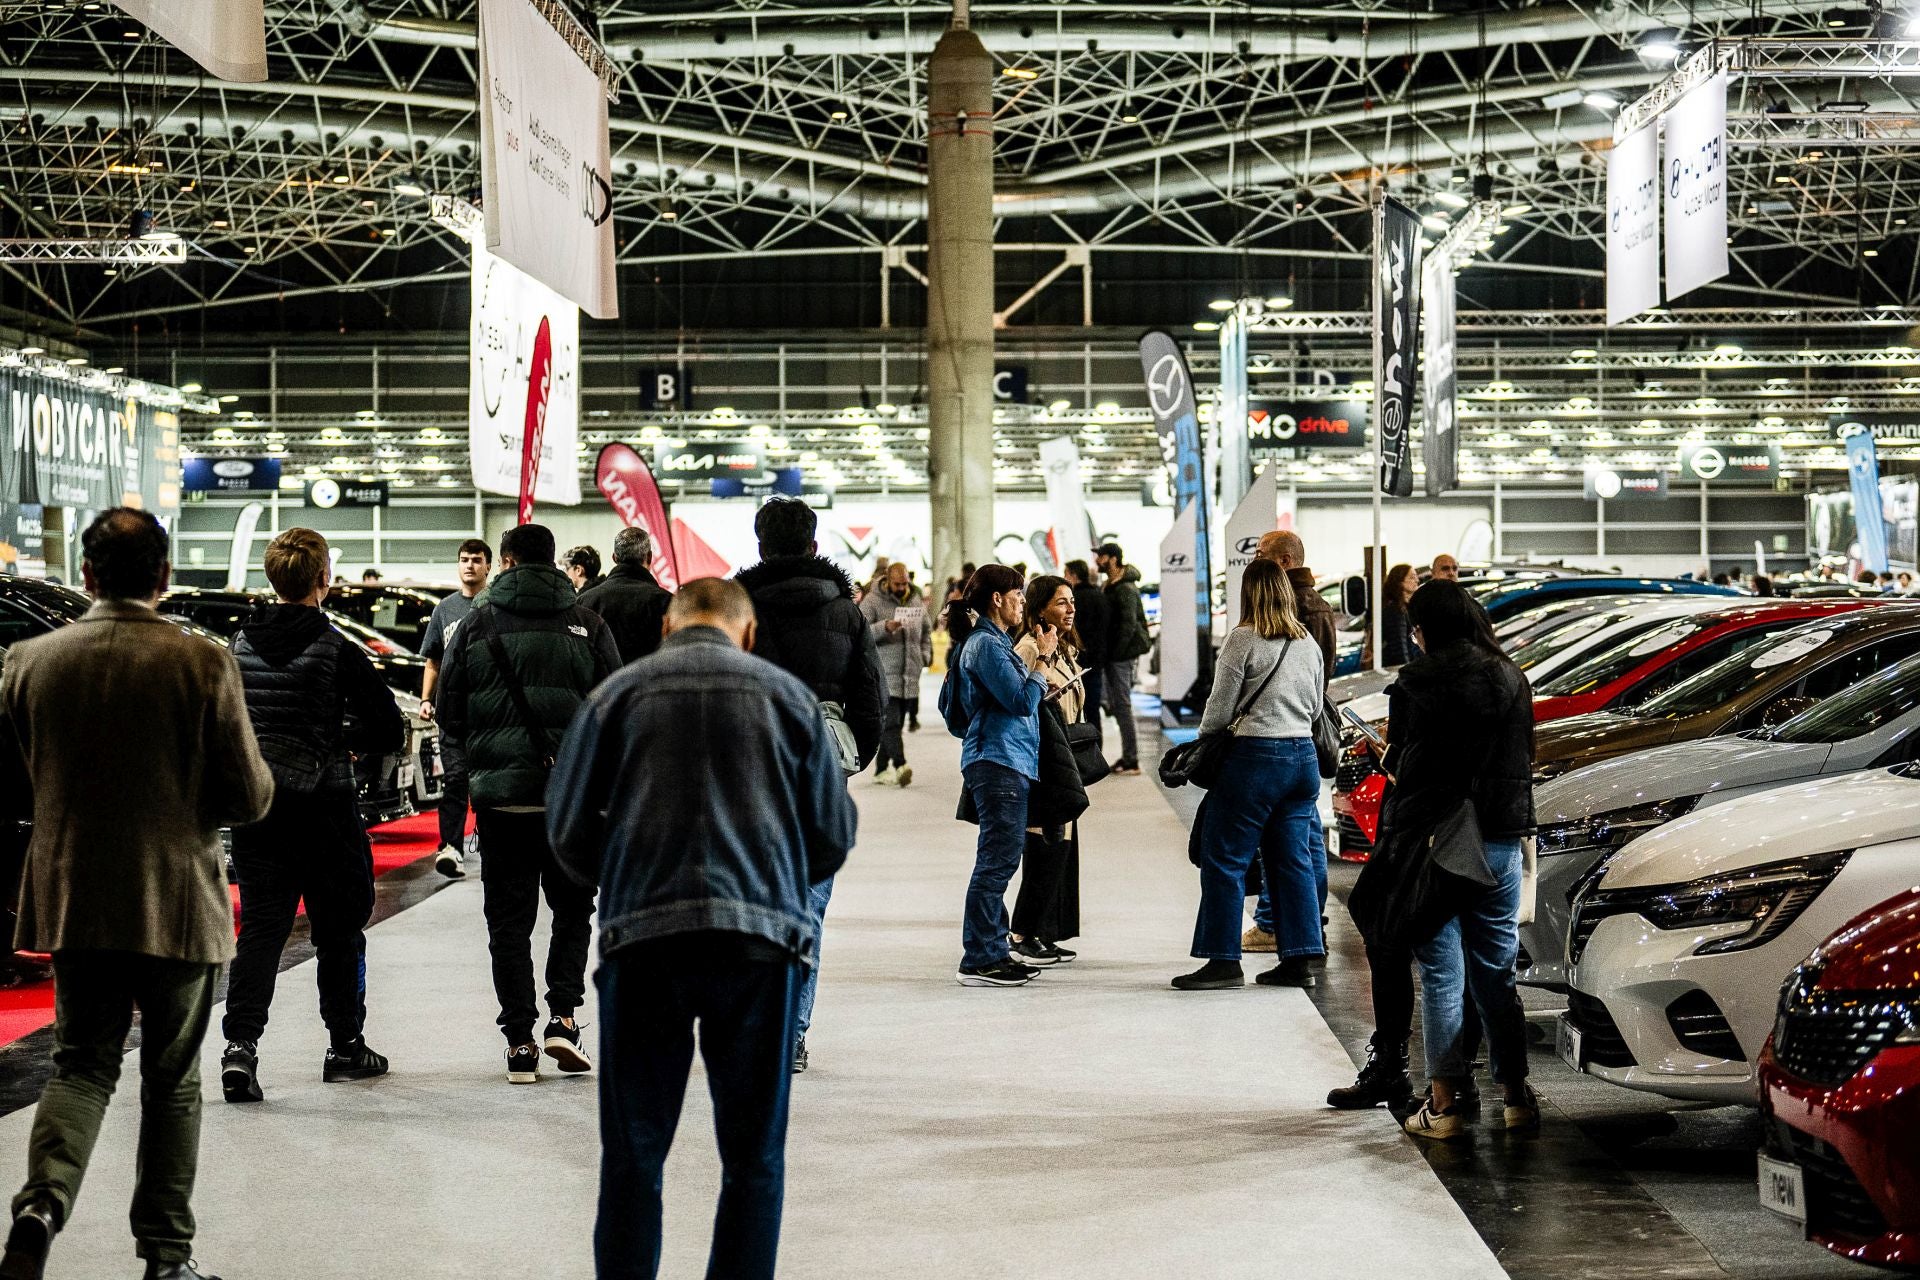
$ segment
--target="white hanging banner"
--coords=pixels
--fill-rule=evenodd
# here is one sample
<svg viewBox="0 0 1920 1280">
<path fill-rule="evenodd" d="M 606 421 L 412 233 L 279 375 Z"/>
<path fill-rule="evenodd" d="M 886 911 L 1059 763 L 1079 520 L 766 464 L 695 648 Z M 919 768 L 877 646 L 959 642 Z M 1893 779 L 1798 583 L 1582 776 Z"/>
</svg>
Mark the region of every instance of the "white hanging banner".
<svg viewBox="0 0 1920 1280">
<path fill-rule="evenodd" d="M 1160 548 L 1160 687 L 1163 704 L 1169 705 L 1184 699 L 1198 678 L 1200 657 L 1196 589 L 1196 558 L 1197 503 L 1190 503 L 1176 517 Z"/>
<path fill-rule="evenodd" d="M 263 0 L 115 0 L 119 8 L 183 52 L 211 74 L 227 81 L 260 84 L 268 79 Z"/>
<path fill-rule="evenodd" d="M 1056 569 L 1075 559 L 1088 560 L 1092 553 L 1092 540 L 1077 445 L 1071 437 L 1062 436 L 1043 440 L 1038 448 L 1047 493 L 1050 527 L 1046 541 Z"/>
<path fill-rule="evenodd" d="M 1247 567 L 1257 556 L 1259 542 L 1264 535 L 1280 527 L 1277 517 L 1278 500 L 1277 481 L 1278 464 L 1268 464 L 1255 478 L 1225 525 L 1225 616 L 1228 633 L 1240 622 L 1241 581 Z"/>
<path fill-rule="evenodd" d="M 1220 382 L 1215 404 L 1215 419 L 1219 441 L 1219 501 L 1216 510 L 1232 511 L 1239 503 L 1252 479 L 1248 435 L 1248 327 L 1237 308 L 1222 320 L 1220 331 Z"/>
<path fill-rule="evenodd" d="M 1726 104 L 1728 77 L 1722 73 L 1685 94 L 1665 115 L 1665 192 L 1666 296 L 1670 301 L 1728 274 L 1727 225 Z"/>
<path fill-rule="evenodd" d="M 479 67 L 483 211 L 487 247 L 598 318 L 617 317 L 608 108 L 601 80 L 530 0 L 481 0 L 479 7 Z"/>
<path fill-rule="evenodd" d="M 1447 254 L 1437 254 L 1426 259 L 1422 269 L 1423 345 L 1422 355 L 1424 495 L 1432 498 L 1458 487 L 1458 433 L 1455 429 L 1457 392 L 1456 353 L 1456 288 L 1452 262 Z"/>
<path fill-rule="evenodd" d="M 482 491 L 513 496 L 520 494 L 524 450 L 530 438 L 538 440 L 539 460 L 533 498 L 569 506 L 581 502 L 577 452 L 579 413 L 579 313 L 574 304 L 476 243 L 471 290 L 469 448 L 474 486 Z M 539 340 L 543 320 L 548 329 L 544 349 Z M 532 375 L 537 365 L 544 376 L 536 383 Z"/>
<path fill-rule="evenodd" d="M 1616 325 L 1658 305 L 1661 299 L 1659 249 L 1660 184 L 1658 154 L 1658 125 L 1651 123 L 1616 143 L 1609 155 L 1607 173 L 1607 324 Z"/>
</svg>

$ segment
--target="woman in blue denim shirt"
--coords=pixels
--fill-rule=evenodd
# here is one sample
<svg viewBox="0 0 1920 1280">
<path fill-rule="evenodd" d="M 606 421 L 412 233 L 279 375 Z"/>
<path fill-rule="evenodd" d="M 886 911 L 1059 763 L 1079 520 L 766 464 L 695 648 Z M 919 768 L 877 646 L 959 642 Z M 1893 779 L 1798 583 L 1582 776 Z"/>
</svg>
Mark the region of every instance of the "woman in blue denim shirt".
<svg viewBox="0 0 1920 1280">
<path fill-rule="evenodd" d="M 980 817 L 976 862 L 967 891 L 963 927 L 963 955 L 956 979 L 964 986 L 1019 986 L 1040 971 L 1011 959 L 1005 894 L 1025 849 L 1028 791 L 1039 774 L 1040 735 L 1039 712 L 1049 684 L 1017 655 L 1009 634 L 1024 618 L 1024 581 L 1017 571 L 999 564 L 980 567 L 967 586 L 966 604 L 979 618 L 956 657 L 956 691 L 969 720 L 961 757 L 963 778 Z M 1044 625 L 1032 631 L 1040 656 L 1050 657 L 1059 643 L 1059 629 Z"/>
</svg>

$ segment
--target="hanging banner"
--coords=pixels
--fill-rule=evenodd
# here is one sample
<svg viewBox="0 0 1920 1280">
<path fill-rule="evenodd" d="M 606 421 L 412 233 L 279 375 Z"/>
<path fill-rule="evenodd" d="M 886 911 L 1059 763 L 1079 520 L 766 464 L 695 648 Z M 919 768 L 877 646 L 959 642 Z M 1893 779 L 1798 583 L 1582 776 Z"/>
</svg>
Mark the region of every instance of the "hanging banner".
<svg viewBox="0 0 1920 1280">
<path fill-rule="evenodd" d="M 478 8 L 482 199 L 486 244 L 490 249 L 599 319 L 618 316 L 607 99 L 600 79 L 531 0 L 481 0 Z"/>
<path fill-rule="evenodd" d="M 1682 479 L 1699 482 L 1774 481 L 1779 477 L 1781 451 L 1778 444 L 1748 445 L 1694 443 L 1680 445 L 1679 469 Z"/>
<path fill-rule="evenodd" d="M 258 83 L 268 80 L 263 0 L 116 0 L 117 7 L 142 23 L 214 76 L 233 82 Z"/>
<path fill-rule="evenodd" d="M 1225 316 L 1220 329 L 1220 382 L 1215 404 L 1215 419 L 1218 427 L 1220 467 L 1218 510 L 1234 511 L 1247 490 L 1252 474 L 1249 446 L 1248 401 L 1248 328 L 1237 309 Z"/>
<path fill-rule="evenodd" d="M 1665 173 L 1665 252 L 1667 300 L 1675 299 L 1728 274 L 1727 225 L 1726 103 L 1728 79 L 1724 72 L 1690 91 L 1665 113 L 1666 156 Z"/>
<path fill-rule="evenodd" d="M 1177 515 L 1192 513 L 1192 540 L 1188 549 L 1192 558 L 1196 597 L 1195 626 L 1199 628 L 1195 661 L 1211 662 L 1211 601 L 1210 522 L 1204 473 L 1203 445 L 1191 375 L 1184 355 L 1169 334 L 1155 330 L 1144 335 L 1138 342 L 1149 401 L 1164 458 L 1170 471 Z M 1167 633 L 1163 622 L 1163 645 Z"/>
<path fill-rule="evenodd" d="M 181 492 L 178 415 L 28 371 L 0 369 L 0 411 L 6 448 L 0 451 L 0 502 L 97 510 L 118 505 L 144 507 L 166 520 L 177 514 Z"/>
<path fill-rule="evenodd" d="M 1227 631 L 1231 632 L 1240 620 L 1241 581 L 1246 568 L 1257 557 L 1259 544 L 1263 536 L 1281 527 L 1278 521 L 1277 465 L 1267 465 L 1255 478 L 1240 502 L 1229 517 L 1225 527 L 1225 614 Z"/>
<path fill-rule="evenodd" d="M 1828 424 L 1836 439 L 1843 441 L 1854 434 L 1865 431 L 1877 439 L 1898 440 L 1920 440 L 1920 416 L 1910 413 L 1849 413 L 1829 415 Z"/>
<path fill-rule="evenodd" d="M 1455 362 L 1456 338 L 1456 289 L 1451 260 L 1443 255 L 1429 259 L 1423 268 L 1421 299 L 1423 314 L 1423 422 L 1424 496 L 1435 497 L 1458 487 L 1458 433 L 1455 428 L 1457 381 Z"/>
<path fill-rule="evenodd" d="M 246 589 L 248 568 L 260 521 L 265 511 L 264 503 L 249 501 L 238 511 L 229 547 L 229 561 L 225 589 L 229 591 L 242 591 Z"/>
<path fill-rule="evenodd" d="M 596 462 L 596 485 L 626 526 L 644 528 L 652 538 L 655 556 L 652 571 L 660 585 L 670 591 L 677 591 L 681 583 L 678 559 L 672 537 L 672 526 L 654 476 L 644 459 L 627 444 L 615 442 L 602 447 Z"/>
<path fill-rule="evenodd" d="M 533 467 L 531 498 L 566 506 L 581 502 L 577 457 L 579 410 L 579 320 L 577 307 L 505 261 L 475 244 L 471 297 L 469 432 L 473 484 L 482 491 L 521 498 L 531 424 L 537 427 L 538 460 Z M 544 378 L 535 379 L 536 365 Z"/>
<path fill-rule="evenodd" d="M 1279 455 L 1296 456 L 1323 449 L 1360 449 L 1366 447 L 1368 404 L 1359 400 L 1306 401 L 1261 399 L 1248 401 L 1246 430 L 1250 455 L 1255 459 Z"/>
<path fill-rule="evenodd" d="M 0 499 L 0 572 L 13 576 L 42 579 L 48 575 L 45 558 L 44 508 L 37 504 L 19 504 Z"/>
<path fill-rule="evenodd" d="M 1193 503 L 1178 515 L 1160 547 L 1160 660 L 1159 679 L 1163 707 L 1169 708 L 1183 700 L 1199 681 L 1203 641 L 1196 561 L 1198 503 Z"/>
<path fill-rule="evenodd" d="M 1659 220 L 1661 208 L 1657 124 L 1650 123 L 1614 145 L 1607 160 L 1607 233 L 1606 304 L 1608 325 L 1618 325 L 1660 303 Z"/>
<path fill-rule="evenodd" d="M 1666 472 L 1651 470 L 1623 470 L 1601 465 L 1593 465 L 1586 468 L 1583 478 L 1583 495 L 1586 500 L 1609 501 L 1643 499 L 1661 499 L 1668 496 L 1668 478 Z"/>
<path fill-rule="evenodd" d="M 549 401 L 553 386 L 553 357 L 550 319 L 543 315 L 536 328 L 528 368 L 528 387 L 523 423 L 523 436 L 518 494 L 518 520 L 521 525 L 532 521 L 536 486 L 542 461 L 542 451 Z"/>
<path fill-rule="evenodd" d="M 1859 431 L 1846 437 L 1845 445 L 1854 510 L 1854 521 L 1861 567 L 1880 573 L 1889 571 L 1889 540 L 1882 497 L 1875 440 L 1871 431 Z"/>
<path fill-rule="evenodd" d="M 1062 436 L 1043 440 L 1038 447 L 1046 487 L 1050 524 L 1046 542 L 1056 572 L 1070 560 L 1089 558 L 1094 541 L 1087 512 L 1078 446 L 1071 437 Z"/>
<path fill-rule="evenodd" d="M 1418 372 L 1417 334 L 1420 316 L 1421 224 L 1417 213 L 1393 199 L 1382 199 L 1374 214 L 1373 320 L 1374 324 L 1374 417 L 1379 490 L 1387 496 L 1406 497 L 1412 494 L 1413 471 L 1410 459 L 1410 421 Z"/>
</svg>

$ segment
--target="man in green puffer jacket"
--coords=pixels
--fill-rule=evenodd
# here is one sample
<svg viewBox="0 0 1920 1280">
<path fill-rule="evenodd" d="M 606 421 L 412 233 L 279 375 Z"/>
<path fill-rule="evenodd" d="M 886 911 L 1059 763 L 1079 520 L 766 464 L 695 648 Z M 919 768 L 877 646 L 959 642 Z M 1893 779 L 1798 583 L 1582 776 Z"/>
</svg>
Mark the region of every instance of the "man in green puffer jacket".
<svg viewBox="0 0 1920 1280">
<path fill-rule="evenodd" d="M 480 597 L 450 643 L 436 705 L 442 732 L 464 749 L 483 863 L 483 896 L 501 1030 L 506 1038 L 509 1082 L 536 1082 L 541 1051 L 533 1036 L 537 1015 L 531 936 L 542 891 L 554 914 L 547 966 L 545 1050 L 565 1073 L 591 1069 L 573 1014 L 585 998 L 585 970 L 592 934 L 593 891 L 577 886 L 556 863 L 546 832 L 545 793 L 555 754 L 576 710 L 591 690 L 621 666 L 613 635 L 598 615 L 577 605 L 574 587 L 555 565 L 555 537 L 546 527 L 528 523 L 509 530 L 500 541 L 501 573 Z"/>
</svg>

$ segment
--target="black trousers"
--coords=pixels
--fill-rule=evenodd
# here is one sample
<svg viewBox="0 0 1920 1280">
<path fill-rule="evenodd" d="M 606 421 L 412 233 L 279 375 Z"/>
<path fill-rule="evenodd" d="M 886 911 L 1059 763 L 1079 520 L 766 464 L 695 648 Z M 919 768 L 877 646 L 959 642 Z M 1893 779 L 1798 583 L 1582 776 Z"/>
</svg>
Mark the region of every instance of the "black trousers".
<svg viewBox="0 0 1920 1280">
<path fill-rule="evenodd" d="M 1370 946 L 1367 951 L 1375 1026 L 1373 1042 L 1377 1049 L 1397 1049 L 1406 1045 L 1410 1039 L 1416 1001 L 1413 957 L 1407 952 L 1377 952 Z M 1483 1037 L 1481 1020 L 1472 995 L 1465 995 L 1460 1037 L 1463 1056 L 1470 1061 L 1477 1056 Z"/>
<path fill-rule="evenodd" d="M 886 708 L 882 736 L 873 766 L 876 773 L 889 768 L 906 764 L 904 749 L 903 730 L 910 707 L 909 699 L 890 697 Z"/>
<path fill-rule="evenodd" d="M 470 791 L 466 757 L 463 748 L 449 743 L 444 734 L 439 741 L 443 768 L 443 791 L 437 810 L 440 845 L 463 849 Z"/>
<path fill-rule="evenodd" d="M 334 1047 L 347 1048 L 360 1037 L 365 1021 L 365 931 L 374 907 L 374 880 L 370 845 L 351 791 L 308 793 L 281 792 L 264 820 L 233 832 L 233 860 L 240 891 L 241 927 L 231 968 L 223 1033 L 228 1040 L 258 1041 L 265 1030 L 283 950 L 303 899 L 316 952 L 320 1011 Z"/>
<path fill-rule="evenodd" d="M 493 981 L 500 1008 L 498 1023 L 511 1047 L 531 1042 L 538 1017 L 532 955 L 532 937 L 542 893 L 552 913 L 552 926 L 545 971 L 547 1007 L 555 1017 L 571 1017 L 584 1000 L 586 967 L 591 940 L 595 892 L 575 884 L 560 868 L 547 841 L 545 812 L 524 813 L 479 807 L 475 815 L 482 859 L 484 912 L 488 926 Z"/>
<path fill-rule="evenodd" d="M 1069 837 L 1057 831 L 1045 833 L 1028 831 L 1022 864 L 1022 882 L 1011 918 L 1012 933 L 1057 943 L 1078 936 L 1080 931 L 1079 908 L 1079 865 L 1077 836 Z"/>
</svg>

